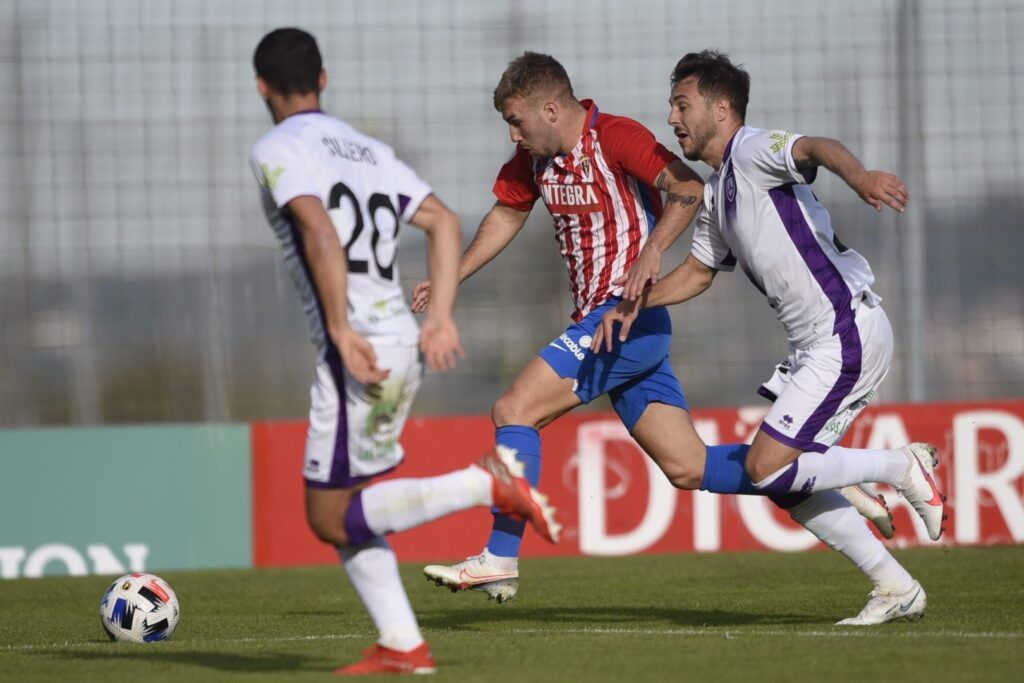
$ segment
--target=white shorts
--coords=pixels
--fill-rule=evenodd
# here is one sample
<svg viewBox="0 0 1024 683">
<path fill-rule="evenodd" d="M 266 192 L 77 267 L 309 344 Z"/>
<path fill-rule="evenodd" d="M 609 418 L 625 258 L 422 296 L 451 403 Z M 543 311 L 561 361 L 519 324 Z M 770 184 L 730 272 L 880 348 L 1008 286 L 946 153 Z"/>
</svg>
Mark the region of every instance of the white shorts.
<svg viewBox="0 0 1024 683">
<path fill-rule="evenodd" d="M 883 309 L 861 301 L 855 312 L 853 323 L 831 337 L 804 349 L 791 348 L 789 358 L 777 367 L 774 375 L 757 392 L 775 402 L 764 418 L 761 429 L 780 442 L 803 451 L 824 452 L 842 438 L 853 421 L 874 396 L 891 365 L 894 342 L 892 327 Z"/>
<path fill-rule="evenodd" d="M 311 406 L 305 456 L 304 471 L 307 486 L 322 488 L 350 488 L 374 476 L 391 470 L 403 460 L 404 454 L 399 438 L 422 380 L 423 368 L 417 346 L 381 345 L 370 340 L 374 347 L 379 367 L 390 370 L 389 378 L 379 385 L 361 385 L 344 368 L 336 353 L 328 353 L 327 358 L 317 363 L 316 378 L 311 389 Z M 343 387 L 345 402 L 339 400 L 339 387 Z"/>
</svg>

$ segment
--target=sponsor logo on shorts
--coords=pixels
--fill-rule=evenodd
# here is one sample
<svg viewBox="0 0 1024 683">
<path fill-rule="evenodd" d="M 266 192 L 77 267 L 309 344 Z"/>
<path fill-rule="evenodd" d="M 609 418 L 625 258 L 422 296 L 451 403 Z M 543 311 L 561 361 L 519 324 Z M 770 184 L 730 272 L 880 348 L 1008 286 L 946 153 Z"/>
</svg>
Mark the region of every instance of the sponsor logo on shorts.
<svg viewBox="0 0 1024 683">
<path fill-rule="evenodd" d="M 397 300 L 377 300 L 367 313 L 366 318 L 367 322 L 373 325 L 377 325 L 403 315 L 407 313 L 407 309 L 403 301 Z"/>
<path fill-rule="evenodd" d="M 836 435 L 837 441 L 843 437 L 852 422 L 868 404 L 873 398 L 876 391 L 872 390 L 862 397 L 852 403 L 829 420 L 822 429 L 822 431 L 828 433 Z"/>
<path fill-rule="evenodd" d="M 558 338 L 565 346 L 567 350 L 575 356 L 577 360 L 581 361 L 584 360 L 585 354 L 583 349 L 589 347 L 591 341 L 591 337 L 587 336 L 582 337 L 579 345 L 570 338 L 567 334 L 564 333 Z M 586 339 L 586 345 L 582 344 Z"/>
<path fill-rule="evenodd" d="M 794 418 L 786 413 L 779 421 L 779 424 L 786 429 L 792 428 L 794 422 Z"/>
</svg>

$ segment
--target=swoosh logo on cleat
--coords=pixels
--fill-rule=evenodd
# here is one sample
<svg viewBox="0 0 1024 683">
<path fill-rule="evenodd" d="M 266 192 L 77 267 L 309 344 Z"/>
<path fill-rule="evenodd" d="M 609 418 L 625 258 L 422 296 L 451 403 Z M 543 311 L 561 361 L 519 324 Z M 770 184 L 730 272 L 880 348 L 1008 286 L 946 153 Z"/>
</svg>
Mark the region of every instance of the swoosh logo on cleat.
<svg viewBox="0 0 1024 683">
<path fill-rule="evenodd" d="M 922 473 L 925 477 L 933 492 L 932 498 L 927 503 L 928 505 L 935 506 L 941 506 L 943 503 L 942 496 L 934 482 L 932 477 L 920 462 L 918 460 L 919 467 Z"/>
<path fill-rule="evenodd" d="M 899 606 L 900 612 L 904 613 L 908 611 L 915 602 L 921 591 L 920 587 L 908 603 L 902 604 Z"/>
<path fill-rule="evenodd" d="M 516 578 L 516 575 L 512 573 L 508 573 L 485 575 L 474 575 L 464 569 L 460 571 L 459 578 L 463 580 L 467 586 L 509 578 Z"/>
</svg>

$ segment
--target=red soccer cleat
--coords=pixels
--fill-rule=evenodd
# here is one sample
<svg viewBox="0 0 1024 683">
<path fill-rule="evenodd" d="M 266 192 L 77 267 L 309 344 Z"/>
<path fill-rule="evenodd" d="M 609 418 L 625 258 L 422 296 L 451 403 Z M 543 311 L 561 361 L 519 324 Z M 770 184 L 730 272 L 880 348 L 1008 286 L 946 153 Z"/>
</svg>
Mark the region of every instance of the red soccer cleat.
<svg viewBox="0 0 1024 683">
<path fill-rule="evenodd" d="M 531 487 L 525 478 L 523 464 L 516 459 L 514 449 L 499 445 L 483 455 L 476 465 L 486 471 L 492 478 L 492 498 L 494 506 L 498 511 L 516 518 L 528 520 L 542 537 L 552 543 L 558 543 L 561 527 L 555 520 L 555 508 L 548 503 L 547 497 Z"/>
<path fill-rule="evenodd" d="M 379 674 L 430 674 L 436 671 L 436 662 L 432 656 L 428 644 L 425 642 L 416 648 L 408 652 L 403 652 L 395 650 L 376 644 L 364 650 L 364 658 L 357 662 L 335 670 L 334 674 L 340 676 L 355 676 Z"/>
</svg>

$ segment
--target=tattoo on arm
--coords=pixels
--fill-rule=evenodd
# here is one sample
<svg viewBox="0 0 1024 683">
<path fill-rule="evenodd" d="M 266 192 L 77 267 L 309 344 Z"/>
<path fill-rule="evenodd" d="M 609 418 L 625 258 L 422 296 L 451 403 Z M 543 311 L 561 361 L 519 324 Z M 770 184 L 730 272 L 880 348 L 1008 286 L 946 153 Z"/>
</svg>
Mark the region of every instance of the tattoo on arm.
<svg viewBox="0 0 1024 683">
<path fill-rule="evenodd" d="M 678 204 L 683 207 L 689 206 L 697 202 L 698 198 L 692 195 L 680 195 L 669 191 L 666 196 L 666 207 L 674 203 Z"/>
<path fill-rule="evenodd" d="M 668 173 L 667 169 L 663 169 L 657 177 L 654 182 L 654 186 L 660 190 L 667 191 L 667 183 Z"/>
</svg>

